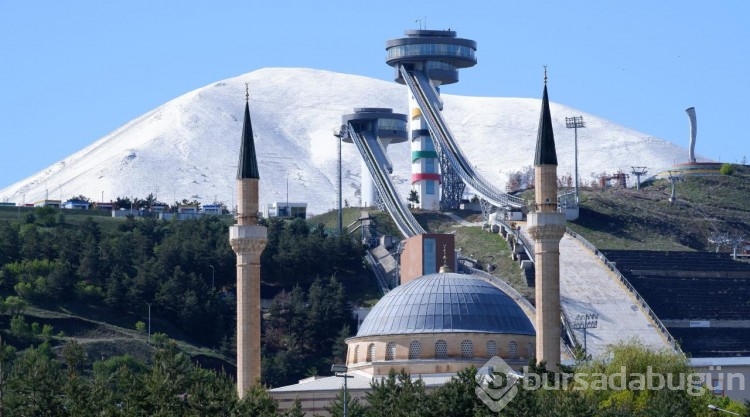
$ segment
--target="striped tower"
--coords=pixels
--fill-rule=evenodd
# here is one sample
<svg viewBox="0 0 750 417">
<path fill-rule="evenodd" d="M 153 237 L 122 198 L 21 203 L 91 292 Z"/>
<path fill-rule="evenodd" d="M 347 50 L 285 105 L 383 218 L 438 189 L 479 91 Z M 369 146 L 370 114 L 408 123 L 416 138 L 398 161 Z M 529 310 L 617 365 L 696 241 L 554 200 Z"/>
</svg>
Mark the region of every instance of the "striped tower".
<svg viewBox="0 0 750 417">
<path fill-rule="evenodd" d="M 528 214 L 528 230 L 535 243 L 535 262 L 536 332 L 536 362 L 546 361 L 547 369 L 556 371 L 560 362 L 561 325 L 560 316 L 560 296 L 559 243 L 565 231 L 565 215 L 557 211 L 557 159 L 547 91 L 547 77 L 545 68 L 545 79 L 535 158 L 535 212 Z"/>
<path fill-rule="evenodd" d="M 427 123 L 422 114 L 417 101 L 407 88 L 409 99 L 409 112 L 410 116 L 409 127 L 412 133 L 411 148 L 412 173 L 411 175 L 412 189 L 416 190 L 420 199 L 416 207 L 429 210 L 438 210 L 440 205 L 440 166 L 434 144 Z"/>
<path fill-rule="evenodd" d="M 230 227 L 229 234 L 230 243 L 237 256 L 237 387 L 239 398 L 243 397 L 252 384 L 260 380 L 261 372 L 260 338 L 261 333 L 260 284 L 260 256 L 266 245 L 267 237 L 267 228 L 258 224 L 259 200 L 259 173 L 255 151 L 248 101 L 249 95 L 246 91 L 246 101 L 237 178 L 237 224 Z"/>
<path fill-rule="evenodd" d="M 455 30 L 429 30 L 425 29 L 405 31 L 405 37 L 390 40 L 386 42 L 386 63 L 395 68 L 395 81 L 404 85 L 405 81 L 400 74 L 399 66 L 403 66 L 411 71 L 423 72 L 430 80 L 439 96 L 441 86 L 458 82 L 458 70 L 476 65 L 476 42 L 468 39 L 457 38 Z M 463 183 L 457 195 L 442 195 L 440 193 L 453 194 L 457 191 L 452 176 L 445 173 L 448 168 L 446 164 L 441 176 L 441 162 L 436 151 L 427 123 L 413 94 L 407 88 L 409 103 L 409 123 L 411 146 L 412 173 L 411 177 L 412 189 L 417 191 L 420 201 L 416 207 L 431 210 L 439 210 L 443 201 L 447 198 L 457 198 L 456 207 L 463 191 Z M 453 187 L 450 191 L 443 187 Z M 442 103 L 438 107 L 442 111 Z"/>
</svg>

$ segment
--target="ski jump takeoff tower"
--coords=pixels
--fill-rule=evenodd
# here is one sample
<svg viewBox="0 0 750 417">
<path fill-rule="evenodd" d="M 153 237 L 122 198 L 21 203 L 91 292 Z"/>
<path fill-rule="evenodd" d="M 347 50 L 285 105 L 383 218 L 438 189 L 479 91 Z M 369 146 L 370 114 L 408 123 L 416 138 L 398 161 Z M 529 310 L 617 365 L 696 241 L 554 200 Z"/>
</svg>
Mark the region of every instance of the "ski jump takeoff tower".
<svg viewBox="0 0 750 417">
<path fill-rule="evenodd" d="M 387 159 L 387 146 L 392 143 L 401 143 L 406 141 L 406 115 L 394 113 L 391 108 L 355 108 L 353 114 L 343 115 L 342 120 L 343 124 L 350 123 L 358 126 L 358 131 L 364 131 L 371 132 L 374 139 L 378 141 Z M 377 206 L 380 200 L 365 158 L 363 158 L 361 165 L 361 189 L 360 194 L 362 207 Z M 391 174 L 392 168 L 390 162 L 386 159 L 386 168 Z M 353 143 L 351 137 L 345 136 L 342 142 Z"/>
<path fill-rule="evenodd" d="M 237 335 L 237 386 L 239 398 L 243 398 L 250 386 L 261 378 L 261 370 L 260 338 L 261 334 L 260 283 L 260 256 L 267 242 L 267 228 L 258 224 L 259 202 L 259 174 L 249 110 L 248 94 L 246 91 L 246 101 L 237 177 L 237 224 L 230 227 L 229 234 L 230 243 L 237 256 Z"/>
<path fill-rule="evenodd" d="M 398 68 L 402 65 L 408 70 L 421 71 L 429 78 L 438 92 L 441 85 L 450 84 L 458 82 L 458 69 L 474 66 L 477 62 L 475 54 L 476 42 L 471 40 L 456 38 L 456 31 L 428 30 L 406 30 L 404 38 L 390 40 L 386 42 L 387 64 L 395 68 L 395 79 L 398 83 L 405 84 Z M 412 170 L 411 181 L 413 189 L 417 190 L 419 197 L 419 208 L 434 210 L 458 207 L 464 187 L 463 183 L 454 172 L 445 156 L 439 158 L 425 120 L 415 98 L 409 90 L 409 112 Z M 443 195 L 438 190 L 438 184 Z"/>
<path fill-rule="evenodd" d="M 560 362 L 560 340 L 561 336 L 560 315 L 560 295 L 559 244 L 565 232 L 565 214 L 557 211 L 557 159 L 547 91 L 547 77 L 545 68 L 543 99 L 537 138 L 535 160 L 535 212 L 528 214 L 528 230 L 535 243 L 536 317 L 536 362 L 547 361 L 547 369 L 556 371 Z"/>
</svg>

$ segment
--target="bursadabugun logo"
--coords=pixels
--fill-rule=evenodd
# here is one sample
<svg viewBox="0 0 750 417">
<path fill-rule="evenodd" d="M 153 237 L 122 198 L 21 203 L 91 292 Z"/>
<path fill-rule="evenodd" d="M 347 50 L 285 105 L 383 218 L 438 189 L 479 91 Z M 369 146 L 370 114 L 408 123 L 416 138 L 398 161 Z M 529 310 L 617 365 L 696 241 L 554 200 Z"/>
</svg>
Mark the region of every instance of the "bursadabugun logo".
<svg viewBox="0 0 750 417">
<path fill-rule="evenodd" d="M 504 360 L 499 357 L 493 357 L 477 371 L 475 392 L 482 402 L 486 405 L 494 412 L 498 412 L 507 406 L 517 394 L 519 389 L 517 385 L 522 376 L 516 373 Z"/>
</svg>

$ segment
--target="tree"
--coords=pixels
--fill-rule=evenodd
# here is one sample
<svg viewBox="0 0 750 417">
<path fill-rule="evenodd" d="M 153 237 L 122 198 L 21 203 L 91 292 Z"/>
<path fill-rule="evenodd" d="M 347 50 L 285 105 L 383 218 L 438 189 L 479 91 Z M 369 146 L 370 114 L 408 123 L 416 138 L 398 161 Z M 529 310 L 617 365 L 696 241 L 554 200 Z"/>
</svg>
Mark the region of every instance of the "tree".
<svg viewBox="0 0 750 417">
<path fill-rule="evenodd" d="M 291 408 L 286 411 L 283 415 L 285 417 L 305 417 L 305 413 L 302 409 L 301 403 L 299 399 L 295 399 L 295 400 Z"/>
<path fill-rule="evenodd" d="M 237 402 L 236 406 L 231 411 L 231 416 L 241 417 L 248 416 L 278 416 L 278 404 L 261 384 L 254 384 L 248 388 L 243 398 Z"/>
<path fill-rule="evenodd" d="M 92 200 L 89 198 L 81 194 L 80 194 L 77 196 L 72 197 L 68 200 L 71 201 L 75 201 L 91 203 Z"/>
<path fill-rule="evenodd" d="M 398 373 L 392 369 L 386 379 L 372 381 L 371 391 L 366 394 L 368 405 L 366 416 L 371 417 L 387 416 L 392 417 L 429 415 L 429 404 L 422 379 L 413 380 L 409 374 L 402 370 Z"/>
<path fill-rule="evenodd" d="M 409 196 L 407 199 L 408 202 L 412 203 L 413 206 L 417 206 L 420 202 L 419 195 L 417 191 L 413 189 L 411 190 L 410 191 Z"/>
<path fill-rule="evenodd" d="M 457 417 L 475 417 L 491 415 L 491 410 L 481 402 L 475 391 L 477 368 L 471 367 L 461 371 L 447 383 L 430 395 L 430 404 L 431 414 L 437 416 L 451 415 Z"/>
<path fill-rule="evenodd" d="M 16 315 L 11 318 L 10 325 L 10 333 L 14 336 L 21 339 L 30 339 L 33 335 L 31 328 L 26 322 L 24 316 L 20 315 Z"/>
<path fill-rule="evenodd" d="M 82 346 L 73 339 L 65 344 L 62 350 L 62 357 L 68 371 L 68 376 L 78 376 L 86 363 L 86 353 Z"/>
<path fill-rule="evenodd" d="M 21 353 L 13 365 L 13 369 L 8 379 L 6 393 L 3 403 L 3 412 L 7 415 L 30 416 L 55 416 L 62 415 L 63 403 L 60 389 L 62 385 L 63 378 L 59 362 L 51 358 L 48 347 L 43 345 L 37 348 L 30 348 Z"/>
<path fill-rule="evenodd" d="M 16 355 L 16 349 L 12 346 L 6 345 L 0 336 L 0 413 L 5 409 L 5 397 L 7 381 Z"/>
<path fill-rule="evenodd" d="M 0 221 L 0 266 L 17 261 L 20 257 L 19 247 L 21 246 L 17 227 L 12 226 L 10 222 L 4 221 Z"/>
<path fill-rule="evenodd" d="M 146 333 L 146 323 L 145 323 L 142 321 L 137 321 L 135 324 L 135 329 L 140 333 Z"/>
<path fill-rule="evenodd" d="M 17 296 L 8 296 L 2 303 L 0 306 L 0 311 L 5 312 L 12 315 L 17 315 L 21 313 L 29 305 L 26 301 L 21 298 Z"/>
<path fill-rule="evenodd" d="M 349 393 L 347 393 L 347 415 L 350 417 L 366 417 L 366 411 L 369 407 L 362 404 L 359 399 L 354 397 Z M 344 392 L 342 388 L 338 393 L 336 397 L 329 405 L 324 407 L 327 412 L 331 414 L 331 417 L 343 417 Z"/>
</svg>

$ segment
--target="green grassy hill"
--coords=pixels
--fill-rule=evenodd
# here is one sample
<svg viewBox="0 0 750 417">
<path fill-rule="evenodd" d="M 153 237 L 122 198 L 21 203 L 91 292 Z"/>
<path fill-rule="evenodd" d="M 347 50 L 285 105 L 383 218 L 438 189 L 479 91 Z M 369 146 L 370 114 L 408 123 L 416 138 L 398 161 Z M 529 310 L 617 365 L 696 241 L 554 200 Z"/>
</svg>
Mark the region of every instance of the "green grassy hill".
<svg viewBox="0 0 750 417">
<path fill-rule="evenodd" d="M 744 236 L 750 241 L 750 166 L 735 166 L 733 175 L 698 177 L 687 177 L 676 185 L 676 203 L 670 204 L 671 185 L 668 180 L 656 180 L 641 186 L 641 190 L 617 188 L 597 189 L 583 189 L 581 193 L 579 219 L 569 223 L 569 227 L 601 249 L 685 250 L 714 251 L 717 247 L 709 242 L 709 238 L 719 233 L 735 236 Z M 721 246 L 720 251 L 731 252 L 729 246 Z"/>
</svg>

